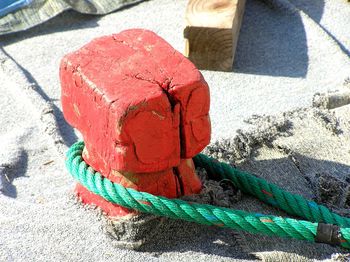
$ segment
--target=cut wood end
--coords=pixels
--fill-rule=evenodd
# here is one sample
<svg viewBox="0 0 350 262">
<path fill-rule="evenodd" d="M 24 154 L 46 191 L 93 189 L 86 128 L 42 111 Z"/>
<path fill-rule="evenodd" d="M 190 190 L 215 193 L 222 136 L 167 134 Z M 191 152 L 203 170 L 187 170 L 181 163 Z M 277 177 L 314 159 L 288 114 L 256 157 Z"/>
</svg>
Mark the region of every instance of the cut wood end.
<svg viewBox="0 0 350 262">
<path fill-rule="evenodd" d="M 236 14 L 237 5 L 239 0 L 190 0 L 187 7 L 186 12 L 186 22 L 188 26 L 201 26 L 217 28 L 232 28 L 233 21 Z"/>
<path fill-rule="evenodd" d="M 238 40 L 239 33 L 244 11 L 245 0 L 189 0 L 186 12 L 186 20 L 187 24 L 184 31 L 185 45 L 184 55 L 190 59 L 195 64 L 197 68 L 206 70 L 227 71 L 232 71 L 235 52 Z"/>
</svg>

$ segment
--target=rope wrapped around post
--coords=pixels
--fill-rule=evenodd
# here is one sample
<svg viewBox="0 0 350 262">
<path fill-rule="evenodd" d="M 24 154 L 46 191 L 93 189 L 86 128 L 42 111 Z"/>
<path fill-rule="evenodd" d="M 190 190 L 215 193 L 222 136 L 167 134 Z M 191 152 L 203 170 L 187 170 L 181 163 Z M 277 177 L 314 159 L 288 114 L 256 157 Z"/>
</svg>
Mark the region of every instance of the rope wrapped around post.
<svg viewBox="0 0 350 262">
<path fill-rule="evenodd" d="M 239 170 L 225 163 L 219 162 L 202 154 L 194 156 L 195 166 L 205 168 L 209 174 L 213 174 L 221 179 L 230 179 L 235 186 L 244 192 L 255 196 L 267 203 L 283 210 L 290 214 L 299 216 L 310 221 L 266 215 L 257 214 L 215 206 L 188 202 L 178 199 L 170 199 L 126 188 L 105 178 L 86 164 L 81 156 L 84 146 L 84 142 L 77 142 L 68 150 L 66 161 L 67 168 L 71 175 L 82 185 L 93 193 L 101 196 L 110 202 L 115 203 L 124 207 L 151 214 L 208 225 L 213 225 L 246 231 L 250 233 L 259 233 L 267 235 L 284 237 L 338 245 L 350 249 L 350 219 L 331 212 L 327 207 L 317 204 L 298 195 L 287 192 L 261 178 L 256 177 L 251 174 Z"/>
</svg>

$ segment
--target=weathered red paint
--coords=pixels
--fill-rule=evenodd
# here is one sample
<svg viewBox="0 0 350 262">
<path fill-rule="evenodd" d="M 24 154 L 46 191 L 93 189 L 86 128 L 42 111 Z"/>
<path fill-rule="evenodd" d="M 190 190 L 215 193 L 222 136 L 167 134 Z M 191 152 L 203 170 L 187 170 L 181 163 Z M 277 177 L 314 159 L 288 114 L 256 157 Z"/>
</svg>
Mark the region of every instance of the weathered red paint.
<svg viewBox="0 0 350 262">
<path fill-rule="evenodd" d="M 190 195 L 199 193 L 201 190 L 201 182 L 195 172 L 194 165 L 192 159 L 185 159 L 180 161 L 180 165 L 175 168 L 168 169 L 164 171 L 148 173 L 122 173 L 117 171 L 113 171 L 109 179 L 113 182 L 123 185 L 125 187 L 132 188 L 136 190 L 145 192 L 170 198 L 176 198 L 185 195 Z M 75 189 L 76 193 L 83 203 L 91 205 L 92 204 L 99 207 L 108 215 L 114 217 L 127 215 L 131 213 L 137 213 L 107 201 L 101 197 L 89 191 L 78 183 Z"/>
<path fill-rule="evenodd" d="M 201 74 L 190 61 L 174 49 L 164 40 L 152 32 L 145 30 L 127 30 L 115 35 L 102 37 L 94 40 L 77 51 L 66 55 L 61 62 L 60 71 L 60 76 L 62 88 L 62 102 L 65 119 L 72 125 L 81 131 L 89 153 L 92 166 L 101 170 L 103 174 L 108 174 L 113 170 L 139 172 L 156 172 L 179 165 L 180 158 L 189 158 L 200 152 L 209 142 L 210 138 L 209 101 L 209 91 L 208 86 Z"/>
<path fill-rule="evenodd" d="M 65 56 L 60 64 L 60 77 L 62 89 L 62 104 L 64 116 L 68 122 L 82 133 L 85 143 L 83 158 L 90 166 L 115 183 L 141 191 L 172 198 L 199 193 L 201 189 L 201 183 L 195 172 L 193 162 L 190 158 L 197 154 L 208 144 L 210 139 L 209 98 L 209 88 L 202 75 L 190 61 L 174 49 L 165 41 L 154 33 L 147 30 L 127 30 L 115 35 L 97 38 L 78 50 Z M 110 216 L 122 216 L 133 212 L 111 203 L 88 191 L 78 183 L 76 193 L 84 203 L 97 205 Z"/>
</svg>

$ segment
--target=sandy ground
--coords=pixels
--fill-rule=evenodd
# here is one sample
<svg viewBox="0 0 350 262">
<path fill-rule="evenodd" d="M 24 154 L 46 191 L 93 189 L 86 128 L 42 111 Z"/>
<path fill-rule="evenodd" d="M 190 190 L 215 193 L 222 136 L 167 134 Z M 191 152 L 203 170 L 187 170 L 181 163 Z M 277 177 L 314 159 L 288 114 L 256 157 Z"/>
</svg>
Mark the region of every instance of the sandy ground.
<svg viewBox="0 0 350 262">
<path fill-rule="evenodd" d="M 1 37 L 0 74 L 0 149 L 0 261 L 49 261 L 53 260 L 84 261 L 223 261 L 262 259 L 273 261 L 329 259 L 347 251 L 325 245 L 308 244 L 298 241 L 259 237 L 233 231 L 182 223 L 159 232 L 152 243 L 142 252 L 120 249 L 108 232 L 107 222 L 98 210 L 87 210 L 76 202 L 73 194 L 74 182 L 64 168 L 64 153 L 69 145 L 78 140 L 79 135 L 65 123 L 61 113 L 58 65 L 63 55 L 78 48 L 95 37 L 113 33 L 129 28 L 146 28 L 156 32 L 179 50 L 183 51 L 182 33 L 186 1 L 153 0 L 101 17 L 78 15 L 72 12 L 65 13 L 45 24 L 26 32 Z M 234 71 L 229 73 L 202 71 L 211 91 L 212 141 L 206 152 L 220 159 L 237 165 L 287 189 L 328 205 L 335 211 L 348 216 L 347 194 L 350 169 L 349 142 L 349 98 L 350 52 L 350 5 L 344 0 L 314 1 L 284 0 L 267 1 L 248 0 L 235 60 Z M 233 208 L 285 215 L 244 195 L 242 200 L 234 204 Z M 316 108 L 312 106 L 315 93 L 327 93 L 315 96 L 315 104 L 324 108 Z"/>
</svg>

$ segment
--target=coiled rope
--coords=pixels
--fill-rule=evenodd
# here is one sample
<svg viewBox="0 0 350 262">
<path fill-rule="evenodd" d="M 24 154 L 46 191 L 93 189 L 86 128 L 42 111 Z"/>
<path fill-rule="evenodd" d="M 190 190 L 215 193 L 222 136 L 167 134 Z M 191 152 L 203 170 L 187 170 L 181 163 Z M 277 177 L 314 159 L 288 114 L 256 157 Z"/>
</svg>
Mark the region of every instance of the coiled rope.
<svg viewBox="0 0 350 262">
<path fill-rule="evenodd" d="M 71 175 L 82 185 L 95 194 L 99 195 L 109 201 L 130 209 L 134 209 L 141 212 L 208 225 L 220 226 L 255 233 L 261 233 L 266 235 L 284 237 L 338 245 L 350 249 L 350 219 L 333 213 L 326 207 L 306 199 L 299 195 L 289 193 L 270 183 L 265 180 L 239 170 L 225 163 L 219 162 L 202 154 L 197 155 L 193 158 L 196 167 L 203 167 L 209 174 L 214 174 L 222 179 L 229 179 L 238 188 L 244 192 L 256 196 L 261 200 L 290 214 L 304 218 L 310 221 L 286 218 L 269 215 L 257 214 L 210 205 L 188 202 L 178 199 L 170 199 L 124 187 L 105 178 L 86 164 L 82 158 L 82 153 L 84 146 L 84 142 L 76 142 L 69 150 L 67 154 L 66 165 Z"/>
</svg>

